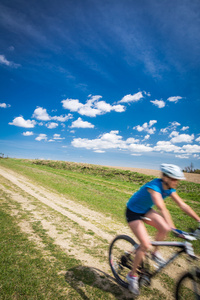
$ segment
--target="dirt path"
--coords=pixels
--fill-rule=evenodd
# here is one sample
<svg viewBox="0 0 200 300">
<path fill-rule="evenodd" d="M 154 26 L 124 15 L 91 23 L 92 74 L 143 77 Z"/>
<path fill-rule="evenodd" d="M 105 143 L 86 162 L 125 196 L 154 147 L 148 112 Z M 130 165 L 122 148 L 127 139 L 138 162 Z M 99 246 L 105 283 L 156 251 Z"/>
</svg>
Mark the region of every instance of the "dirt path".
<svg viewBox="0 0 200 300">
<path fill-rule="evenodd" d="M 114 236 L 118 234 L 126 234 L 130 235 L 129 229 L 123 224 L 117 223 L 110 218 L 68 199 L 61 195 L 52 192 L 34 183 L 26 177 L 6 168 L 0 167 L 0 178 L 1 180 L 0 189 L 12 199 L 13 203 L 20 204 L 21 209 L 25 212 L 30 214 L 30 220 L 20 221 L 21 230 L 29 234 L 30 239 L 32 240 L 41 248 L 43 247 L 41 239 L 34 232 L 32 225 L 33 222 L 40 221 L 43 227 L 51 238 L 53 238 L 55 243 L 63 248 L 65 252 L 82 261 L 83 265 L 99 269 L 111 275 L 108 263 L 108 247 Z M 164 288 L 157 278 L 153 282 L 152 288 L 159 289 L 168 299 L 172 299 L 172 294 Z M 11 204 L 12 215 L 18 216 L 20 210 L 18 205 Z M 176 274 L 181 272 L 185 265 L 183 258 L 176 265 L 177 270 Z M 130 298 L 130 293 L 124 290 L 124 300 L 126 296 Z M 169 269 L 167 272 L 172 275 Z M 146 299 L 141 296 L 140 299 Z"/>
</svg>

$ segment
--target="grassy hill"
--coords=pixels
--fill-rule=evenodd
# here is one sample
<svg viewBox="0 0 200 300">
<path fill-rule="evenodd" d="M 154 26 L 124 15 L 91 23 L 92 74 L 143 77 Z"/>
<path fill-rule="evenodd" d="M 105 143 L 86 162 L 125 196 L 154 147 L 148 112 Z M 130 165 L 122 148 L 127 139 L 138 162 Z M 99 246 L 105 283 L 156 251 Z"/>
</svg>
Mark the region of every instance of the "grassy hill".
<svg viewBox="0 0 200 300">
<path fill-rule="evenodd" d="M 13 159 L 0 159 L 0 167 L 18 177 L 18 185 L 1 176 L 0 190 L 1 194 L 1 204 L 0 208 L 1 218 L 0 224 L 1 228 L 0 233 L 1 250 L 0 254 L 1 266 L 0 278 L 2 283 L 0 293 L 0 299 L 131 299 L 131 296 L 113 282 L 107 272 L 103 274 L 107 267 L 107 254 L 109 243 L 106 239 L 107 234 L 112 237 L 116 236 L 115 223 L 122 232 L 127 227 L 124 216 L 125 206 L 130 196 L 142 185 L 154 177 L 133 172 L 93 165 L 56 161 Z M 200 184 L 188 182 L 181 182 L 178 188 L 178 194 L 200 215 Z M 167 199 L 167 206 L 177 227 L 186 230 L 190 227 L 195 227 L 196 222 L 181 212 L 170 199 Z M 66 201 L 61 204 L 55 199 L 54 205 L 66 210 L 66 216 L 47 206 L 39 200 L 44 194 L 43 188 L 59 197 L 63 196 Z M 143 299 L 168 299 L 159 291 L 152 289 L 148 289 L 143 292 Z M 82 217 L 84 224 L 88 222 L 106 232 L 105 236 L 97 236 L 95 230 L 83 226 L 75 220 Z M 93 265 L 100 260 L 101 272 L 86 266 L 82 261 L 81 253 L 85 253 Z M 20 182 L 23 187 L 23 178 L 34 184 L 36 190 L 38 186 L 38 194 L 34 193 L 34 187 L 32 194 L 20 186 Z M 170 292 L 171 288 L 171 279 L 165 276 L 161 277 Z M 75 212 L 67 208 L 68 198 L 78 208 Z M 78 210 L 79 206 L 89 210 L 95 217 L 90 220 L 91 216 Z M 61 239 L 66 243 L 72 243 L 70 250 L 58 245 Z M 195 252 L 199 254 L 199 242 L 194 242 Z M 154 229 L 148 227 L 150 235 L 154 235 Z M 74 214 L 74 220 L 70 219 L 67 214 Z M 98 216 L 104 216 L 108 223 L 104 225 L 104 219 Z"/>
</svg>

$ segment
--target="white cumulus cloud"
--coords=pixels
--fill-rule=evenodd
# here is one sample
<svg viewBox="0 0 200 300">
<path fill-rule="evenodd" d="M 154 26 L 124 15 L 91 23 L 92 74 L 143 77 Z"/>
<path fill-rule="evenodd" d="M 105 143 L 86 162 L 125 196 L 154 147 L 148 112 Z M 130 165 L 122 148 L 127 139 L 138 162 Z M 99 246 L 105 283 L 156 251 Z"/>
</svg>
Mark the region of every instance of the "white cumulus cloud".
<svg viewBox="0 0 200 300">
<path fill-rule="evenodd" d="M 125 111 L 125 107 L 122 105 L 113 105 L 112 108 L 113 111 L 118 112 L 120 113 Z"/>
<path fill-rule="evenodd" d="M 57 128 L 58 124 L 54 122 L 49 122 L 51 123 L 47 123 L 46 126 L 48 129 L 52 129 Z"/>
<path fill-rule="evenodd" d="M 148 140 L 150 137 L 150 135 L 148 133 L 144 138 L 144 140 Z"/>
<path fill-rule="evenodd" d="M 72 125 L 69 127 L 74 128 L 94 128 L 94 125 L 86 121 L 83 121 L 82 118 L 79 117 L 76 121 L 72 122 Z"/>
<path fill-rule="evenodd" d="M 142 152 L 151 152 L 153 151 L 152 147 L 146 145 L 140 144 L 132 144 L 130 145 L 129 145 L 128 149 L 132 151 L 133 152 L 137 152 L 141 153 Z"/>
<path fill-rule="evenodd" d="M 134 144 L 139 142 L 139 139 L 132 138 L 128 138 L 126 141 L 127 144 Z"/>
<path fill-rule="evenodd" d="M 200 153 L 200 146 L 198 145 L 185 145 L 182 147 L 185 152 L 190 153 Z"/>
<path fill-rule="evenodd" d="M 182 99 L 182 97 L 180 96 L 171 96 L 173 97 L 169 97 L 167 100 L 170 102 L 174 102 L 177 103 L 178 101 Z"/>
<path fill-rule="evenodd" d="M 180 134 L 178 132 L 174 130 L 174 131 L 171 132 L 169 136 L 171 138 L 172 137 L 176 137 Z"/>
<path fill-rule="evenodd" d="M 12 106 L 9 104 L 4 103 L 0 103 L 0 108 L 8 108 Z"/>
<path fill-rule="evenodd" d="M 174 145 L 169 141 L 158 141 L 156 144 L 156 146 L 154 146 L 154 150 L 160 152 L 179 152 L 181 151 L 181 147 L 176 146 Z"/>
<path fill-rule="evenodd" d="M 162 100 L 151 100 L 153 101 L 149 101 L 159 108 L 164 108 L 165 106 L 165 102 Z"/>
<path fill-rule="evenodd" d="M 142 93 L 143 92 L 139 92 L 135 94 L 132 94 L 134 95 L 129 94 L 123 97 L 119 102 L 120 103 L 125 103 L 136 102 L 140 100 L 144 97 Z"/>
<path fill-rule="evenodd" d="M 92 139 L 92 140 L 85 138 L 76 138 L 72 141 L 72 145 L 75 147 L 79 148 L 83 148 L 95 151 L 102 151 L 100 152 L 110 149 L 128 150 L 132 153 L 136 153 L 151 152 L 153 149 L 148 145 L 139 144 L 139 140 L 134 138 L 128 138 L 127 140 L 123 140 L 122 136 L 119 135 L 119 131 L 118 130 L 114 130 L 107 133 L 105 133 L 100 136 L 96 139 Z"/>
<path fill-rule="evenodd" d="M 45 134 L 39 134 L 38 137 L 35 138 L 35 140 L 40 141 L 45 140 L 43 141 L 47 141 L 47 135 Z"/>
<path fill-rule="evenodd" d="M 181 131 L 185 131 L 189 129 L 189 126 L 183 126 L 181 129 Z"/>
<path fill-rule="evenodd" d="M 77 112 L 81 115 L 92 117 L 97 117 L 95 116 L 100 115 L 108 113 L 112 111 L 118 112 L 122 112 L 125 111 L 125 107 L 121 105 L 112 105 L 104 101 L 98 101 L 103 97 L 98 95 L 95 96 L 91 96 L 90 94 L 90 97 L 85 104 L 83 104 L 77 99 L 72 99 L 68 98 L 60 102 L 63 104 L 63 108 L 70 110 L 72 112 Z"/>
<path fill-rule="evenodd" d="M 65 122 L 72 118 L 72 115 L 70 114 L 67 115 L 65 114 L 66 115 L 56 116 L 51 117 L 51 120 L 55 120 L 61 122 Z"/>
<path fill-rule="evenodd" d="M 48 114 L 46 109 L 42 107 L 40 107 L 38 106 L 34 111 L 33 116 L 32 114 L 32 118 L 34 118 L 41 121 L 50 121 L 52 120 L 60 122 L 65 122 L 72 118 L 72 115 L 71 114 L 58 116 L 51 116 Z"/>
<path fill-rule="evenodd" d="M 23 135 L 26 136 L 32 136 L 33 134 L 33 132 L 31 131 L 30 131 L 23 132 Z"/>
<path fill-rule="evenodd" d="M 157 121 L 155 120 L 150 120 L 149 123 L 145 122 L 142 126 L 138 125 L 132 128 L 138 131 L 139 132 L 145 131 L 146 132 L 149 134 L 154 134 L 156 130 L 156 128 L 151 126 L 153 126 L 153 125 L 157 123 Z"/>
<path fill-rule="evenodd" d="M 12 125 L 20 127 L 29 128 L 34 128 L 36 124 L 37 123 L 33 120 L 26 120 L 22 117 L 16 117 L 13 121 L 8 124 L 11 125 Z"/>
<path fill-rule="evenodd" d="M 37 107 L 34 111 L 32 118 L 36 118 L 37 120 L 44 121 L 49 121 L 51 119 L 48 113 L 47 114 L 47 110 L 41 107 Z"/>
<path fill-rule="evenodd" d="M 63 108 L 70 110 L 71 112 L 75 112 L 80 111 L 78 110 L 84 106 L 82 103 L 80 103 L 78 99 L 74 99 L 68 98 L 66 100 L 62 100 L 61 103 L 63 104 Z"/>
<path fill-rule="evenodd" d="M 167 134 L 169 131 L 176 130 L 177 127 L 181 125 L 181 124 L 175 121 L 173 122 L 168 123 L 171 124 L 165 128 L 162 128 L 160 131 L 160 133 Z"/>
<path fill-rule="evenodd" d="M 150 135 L 146 135 L 146 138 L 141 141 L 133 137 L 128 137 L 130 138 L 125 139 L 120 135 L 118 130 L 114 130 L 107 133 L 105 133 L 94 139 L 82 138 L 74 138 L 71 143 L 73 147 L 80 148 L 84 148 L 99 153 L 103 153 L 107 150 L 113 150 L 113 149 L 121 151 L 128 151 L 132 155 L 141 155 L 144 153 L 152 152 L 169 153 L 175 153 L 177 158 L 185 158 L 192 154 L 197 158 L 199 158 L 200 149 L 200 145 L 192 145 L 188 143 L 193 139 L 193 135 L 189 137 L 184 137 L 176 132 L 172 134 L 173 138 L 169 141 L 158 141 L 154 146 L 146 143 L 145 141 L 149 139 Z M 187 142 L 187 144 L 180 146 L 173 144 L 171 140 L 176 139 L 174 138 L 178 138 Z M 155 120 L 152 120 L 150 124 L 153 126 Z M 149 128 L 145 124 L 144 129 Z"/>
<path fill-rule="evenodd" d="M 186 134 L 182 134 L 174 136 L 171 140 L 172 143 L 192 143 L 192 142 L 194 139 L 194 134 L 190 135 Z"/>
</svg>

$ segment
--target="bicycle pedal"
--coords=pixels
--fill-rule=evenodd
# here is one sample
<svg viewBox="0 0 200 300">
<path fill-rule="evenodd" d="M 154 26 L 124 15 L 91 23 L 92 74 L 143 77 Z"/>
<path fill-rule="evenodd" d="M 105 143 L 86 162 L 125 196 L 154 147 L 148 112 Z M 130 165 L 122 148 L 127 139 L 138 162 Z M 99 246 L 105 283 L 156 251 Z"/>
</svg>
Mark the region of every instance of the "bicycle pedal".
<svg viewBox="0 0 200 300">
<path fill-rule="evenodd" d="M 142 275 L 140 279 L 140 285 L 142 286 L 146 286 L 146 287 L 151 285 L 151 281 L 149 276 L 147 275 Z"/>
</svg>

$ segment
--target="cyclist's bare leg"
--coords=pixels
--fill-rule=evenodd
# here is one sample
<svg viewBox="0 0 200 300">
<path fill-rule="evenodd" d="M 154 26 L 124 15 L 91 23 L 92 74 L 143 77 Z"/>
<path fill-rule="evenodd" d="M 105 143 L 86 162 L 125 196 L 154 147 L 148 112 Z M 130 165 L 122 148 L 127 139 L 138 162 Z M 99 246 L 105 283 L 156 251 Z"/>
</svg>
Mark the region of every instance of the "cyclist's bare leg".
<svg viewBox="0 0 200 300">
<path fill-rule="evenodd" d="M 151 245 L 147 231 L 143 222 L 144 221 L 138 220 L 136 220 L 129 223 L 129 226 L 134 234 L 136 236 L 140 243 L 140 246 L 136 252 L 136 253 L 135 257 L 131 274 L 132 276 L 136 276 L 137 274 L 136 270 L 140 263 L 141 263 L 146 251 Z"/>
<path fill-rule="evenodd" d="M 166 237 L 169 231 L 171 231 L 171 229 L 170 227 L 165 220 L 159 213 L 152 209 L 144 216 L 151 220 L 144 220 L 145 223 L 150 225 L 156 228 L 157 229 L 157 233 L 155 239 L 157 241 L 163 241 Z M 156 251 L 158 247 L 155 247 L 155 251 Z"/>
</svg>

